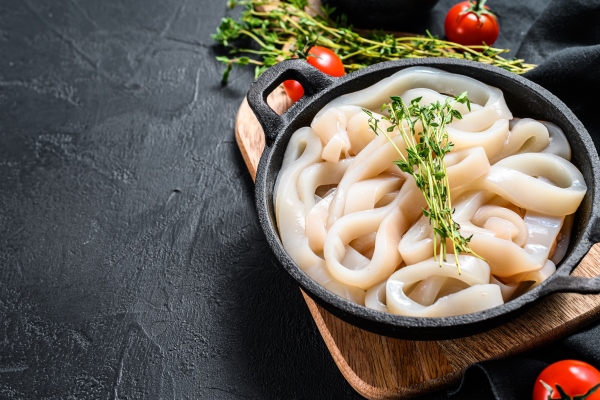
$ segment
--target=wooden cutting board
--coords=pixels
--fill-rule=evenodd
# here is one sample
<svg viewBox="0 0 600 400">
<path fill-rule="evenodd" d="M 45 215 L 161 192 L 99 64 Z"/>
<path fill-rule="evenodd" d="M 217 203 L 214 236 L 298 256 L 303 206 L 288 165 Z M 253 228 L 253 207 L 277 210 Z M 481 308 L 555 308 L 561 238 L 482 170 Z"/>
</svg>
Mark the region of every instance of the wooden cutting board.
<svg viewBox="0 0 600 400">
<path fill-rule="evenodd" d="M 357 392 L 369 399 L 403 399 L 412 398 L 450 385 L 459 380 L 468 365 L 485 360 L 510 356 L 542 346 L 569 334 L 600 316 L 600 295 L 558 294 L 551 295 L 540 301 L 529 311 L 507 324 L 477 335 L 453 340 L 433 341 L 411 341 L 388 338 L 365 331 L 348 324 L 330 314 L 303 293 L 306 303 L 333 358 L 345 378 Z M 257 166 L 265 143 L 262 129 L 245 99 L 238 112 L 236 124 L 236 140 L 251 176 L 255 179 Z M 585 277 L 600 275 L 600 244 L 595 244 L 588 255 L 575 270 L 573 275 Z M 279 115 L 289 108 L 292 103 L 280 86 L 268 98 L 268 102 Z"/>
</svg>

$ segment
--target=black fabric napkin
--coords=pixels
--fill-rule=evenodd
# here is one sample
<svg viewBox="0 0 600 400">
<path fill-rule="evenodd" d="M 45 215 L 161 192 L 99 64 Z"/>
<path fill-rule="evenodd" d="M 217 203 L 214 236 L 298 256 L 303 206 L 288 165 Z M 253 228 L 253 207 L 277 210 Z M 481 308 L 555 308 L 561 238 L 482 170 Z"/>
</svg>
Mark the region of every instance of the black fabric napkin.
<svg viewBox="0 0 600 400">
<path fill-rule="evenodd" d="M 587 1 L 581 0 L 554 0 L 548 2 L 526 32 L 516 53 L 517 57 L 538 65 L 535 69 L 527 73 L 526 77 L 546 88 L 567 104 L 585 126 L 595 143 L 596 149 L 600 149 L 600 0 Z M 466 371 L 460 384 L 453 388 L 426 396 L 425 399 L 450 399 L 454 400 L 471 399 L 531 399 L 533 387 L 536 377 L 549 364 L 564 359 L 578 359 L 589 363 L 600 369 L 600 322 L 596 322 L 585 329 L 549 346 L 513 358 L 487 361 L 472 365 Z M 516 25 L 519 20 L 511 22 L 509 15 L 500 16 L 502 30 L 515 32 L 524 27 Z"/>
<path fill-rule="evenodd" d="M 429 400 L 439 400 L 443 399 L 462 400 L 508 399 L 521 400 L 531 399 L 533 388 L 536 378 L 544 368 L 556 361 L 567 359 L 575 359 L 587 362 L 600 369 L 600 321 L 585 329 L 563 340 L 529 353 L 516 357 L 506 359 L 492 360 L 471 365 L 466 371 L 460 384 L 450 390 L 434 393 L 423 398 Z"/>
<path fill-rule="evenodd" d="M 582 122 L 592 137 L 597 149 L 600 148 L 600 118 L 598 118 L 600 85 L 600 0 L 555 0 L 550 2 L 532 25 L 521 45 L 517 55 L 529 62 L 539 63 L 539 66 L 524 76 L 546 88 L 566 103 Z"/>
</svg>

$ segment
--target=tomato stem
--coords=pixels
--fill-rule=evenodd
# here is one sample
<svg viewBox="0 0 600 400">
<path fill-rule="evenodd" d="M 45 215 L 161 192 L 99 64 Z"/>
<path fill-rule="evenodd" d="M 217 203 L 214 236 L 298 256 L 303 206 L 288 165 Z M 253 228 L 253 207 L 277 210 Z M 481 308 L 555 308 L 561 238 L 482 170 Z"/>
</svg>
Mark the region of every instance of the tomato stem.
<svg viewBox="0 0 600 400">
<path fill-rule="evenodd" d="M 457 15 L 457 19 L 466 14 L 473 13 L 477 17 L 480 22 L 481 27 L 483 23 L 482 15 L 489 15 L 496 19 L 496 16 L 490 9 L 485 7 L 486 0 L 469 0 L 470 7 L 467 8 L 461 12 Z"/>
<path fill-rule="evenodd" d="M 477 12 L 480 11 L 482 11 L 487 0 L 474 0 L 474 3 L 473 10 Z"/>
</svg>

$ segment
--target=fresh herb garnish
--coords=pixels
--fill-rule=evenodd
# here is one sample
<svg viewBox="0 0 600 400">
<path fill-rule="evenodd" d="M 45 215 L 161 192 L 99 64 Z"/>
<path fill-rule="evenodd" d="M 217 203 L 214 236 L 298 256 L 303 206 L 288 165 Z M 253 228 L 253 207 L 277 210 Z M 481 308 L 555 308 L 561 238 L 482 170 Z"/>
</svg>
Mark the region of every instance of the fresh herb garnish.
<svg viewBox="0 0 600 400">
<path fill-rule="evenodd" d="M 446 261 L 447 247 L 447 240 L 451 241 L 459 274 L 460 268 L 458 256 L 461 252 L 480 257 L 469 248 L 470 237 L 466 238 L 459 233 L 460 225 L 452 219 L 453 210 L 451 203 L 449 183 L 443 156 L 452 150 L 453 144 L 448 141 L 446 126 L 455 119 L 462 119 L 461 113 L 453 107 L 458 103 L 465 104 L 470 111 L 470 104 L 466 91 L 453 98 L 447 98 L 444 103 L 437 102 L 423 106 L 419 104 L 421 97 L 413 99 L 408 107 L 400 97 L 393 96 L 390 103 L 382 105 L 382 110 L 389 112 L 389 117 L 382 116 L 381 120 L 376 118 L 370 110 L 362 109 L 369 117 L 369 126 L 377 134 L 383 133 L 401 156 L 395 163 L 402 171 L 414 177 L 417 186 L 423 194 L 428 207 L 422 213 L 429 218 L 434 232 L 433 240 L 434 258 L 438 257 L 437 251 L 439 247 L 439 262 Z M 389 135 L 398 130 L 406 145 L 406 157 Z M 381 122 L 384 120 L 390 123 L 386 129 Z"/>
<path fill-rule="evenodd" d="M 230 55 L 216 58 L 227 66 L 222 78 L 225 83 L 234 65 L 242 66 L 250 64 L 254 64 L 256 78 L 267 68 L 283 60 L 296 56 L 310 44 L 326 47 L 337 53 L 343 62 L 347 73 L 378 62 L 407 58 L 441 57 L 473 60 L 497 66 L 518 74 L 525 73 L 536 66 L 526 63 L 520 59 L 506 59 L 500 56 L 510 50 L 493 48 L 487 45 L 467 46 L 439 39 L 428 32 L 424 37 L 396 37 L 391 34 L 375 31 L 361 35 L 342 17 L 334 20 L 332 16 L 333 7 L 324 6 L 317 10 L 310 8 L 308 0 L 228 0 L 228 7 L 233 8 L 238 5 L 245 7 L 239 19 L 224 18 L 211 38 L 230 49 Z M 255 45 L 249 45 L 245 39 L 249 39 Z"/>
</svg>

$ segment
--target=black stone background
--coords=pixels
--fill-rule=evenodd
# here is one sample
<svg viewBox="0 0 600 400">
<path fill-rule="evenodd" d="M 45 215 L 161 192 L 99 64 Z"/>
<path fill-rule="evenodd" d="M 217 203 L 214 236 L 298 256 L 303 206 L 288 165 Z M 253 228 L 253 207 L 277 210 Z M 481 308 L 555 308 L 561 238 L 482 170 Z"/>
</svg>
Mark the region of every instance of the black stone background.
<svg viewBox="0 0 600 400">
<path fill-rule="evenodd" d="M 219 85 L 222 67 L 213 57 L 222 52 L 210 39 L 222 16 L 238 14 L 226 10 L 225 0 L 0 0 L 0 399 L 360 399 L 339 372 L 322 341 L 296 286 L 277 266 L 261 232 L 253 202 L 253 185 L 234 140 L 235 114 L 253 78 L 252 68 L 234 70 L 229 86 Z M 553 15 L 548 1 L 507 1 L 490 2 L 500 14 L 503 27 L 497 46 L 518 50 L 540 63 L 562 48 L 535 48 L 528 39 L 540 15 Z M 441 36 L 443 16 L 454 0 L 441 0 L 421 26 Z M 493 376 L 494 368 L 514 369 L 521 361 L 510 359 L 487 370 Z M 561 346 L 544 347 L 539 354 L 560 357 Z M 471 390 L 488 385 L 486 379 L 472 379 Z"/>
</svg>

